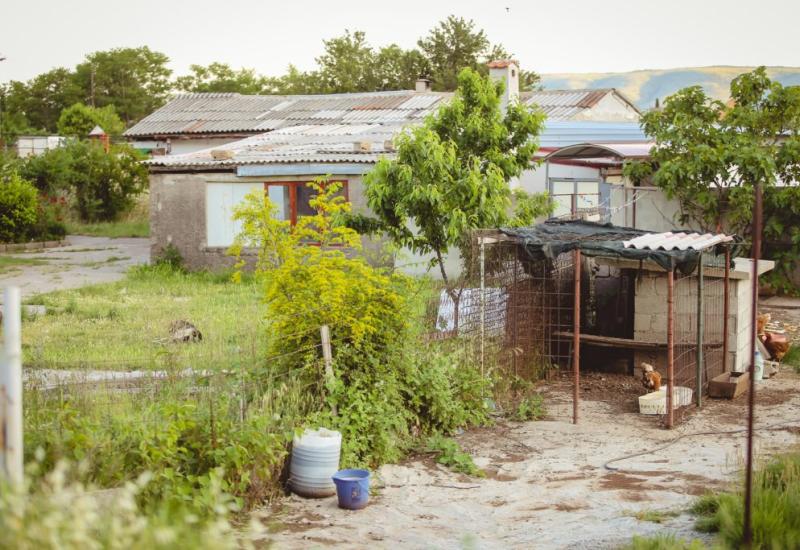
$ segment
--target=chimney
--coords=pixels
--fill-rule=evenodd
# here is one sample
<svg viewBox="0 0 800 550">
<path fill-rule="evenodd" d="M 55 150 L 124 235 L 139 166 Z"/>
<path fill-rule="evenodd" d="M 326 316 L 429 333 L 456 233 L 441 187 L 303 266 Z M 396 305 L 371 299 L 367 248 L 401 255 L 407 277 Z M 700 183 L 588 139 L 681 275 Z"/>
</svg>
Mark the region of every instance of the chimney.
<svg viewBox="0 0 800 550">
<path fill-rule="evenodd" d="M 515 60 L 496 60 L 488 63 L 490 77 L 494 80 L 502 81 L 504 85 L 504 91 L 501 97 L 501 109 L 504 114 L 509 104 L 518 101 L 519 95 L 519 63 Z"/>
<path fill-rule="evenodd" d="M 415 92 L 427 92 L 431 91 L 431 80 L 424 78 L 420 78 L 416 80 L 415 87 Z"/>
</svg>

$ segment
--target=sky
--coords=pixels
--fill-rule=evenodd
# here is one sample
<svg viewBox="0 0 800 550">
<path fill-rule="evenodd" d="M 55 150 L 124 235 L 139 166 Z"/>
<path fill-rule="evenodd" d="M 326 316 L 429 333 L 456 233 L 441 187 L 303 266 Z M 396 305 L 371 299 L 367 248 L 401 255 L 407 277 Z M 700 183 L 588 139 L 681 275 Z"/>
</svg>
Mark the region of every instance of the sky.
<svg viewBox="0 0 800 550">
<path fill-rule="evenodd" d="M 450 13 L 475 21 L 493 43 L 501 43 L 518 58 L 524 68 L 544 73 L 607 72 L 716 65 L 800 65 L 800 37 L 797 33 L 797 22 L 800 18 L 800 0 L 761 0 L 757 2 L 737 0 L 555 0 L 445 1 L 427 0 L 379 1 L 243 0 L 4 0 L 0 6 L 0 58 L 0 82 L 28 79 L 57 66 L 73 67 L 90 51 L 146 45 L 169 56 L 174 75 L 186 74 L 190 65 L 222 61 L 237 67 L 248 67 L 266 75 L 281 75 L 290 62 L 304 70 L 312 69 L 322 49 L 322 40 L 342 34 L 345 29 L 364 31 L 372 46 L 394 44 L 409 48 Z"/>
</svg>

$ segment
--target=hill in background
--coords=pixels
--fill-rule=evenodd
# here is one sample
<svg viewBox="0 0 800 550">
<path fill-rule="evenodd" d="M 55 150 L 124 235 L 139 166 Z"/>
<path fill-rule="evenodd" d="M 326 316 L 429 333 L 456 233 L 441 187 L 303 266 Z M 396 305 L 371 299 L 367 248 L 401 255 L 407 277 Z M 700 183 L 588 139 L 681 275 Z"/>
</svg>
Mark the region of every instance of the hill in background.
<svg viewBox="0 0 800 550">
<path fill-rule="evenodd" d="M 616 88 L 643 109 L 648 109 L 654 106 L 656 98 L 662 100 L 682 88 L 693 85 L 701 85 L 710 96 L 722 100 L 728 100 L 730 81 L 741 73 L 751 71 L 755 67 L 713 66 L 711 67 L 683 68 L 660 70 L 642 70 L 619 73 L 558 73 L 542 75 L 542 83 L 545 89 Z M 800 67 L 768 67 L 768 76 L 784 85 L 800 85 Z"/>
</svg>

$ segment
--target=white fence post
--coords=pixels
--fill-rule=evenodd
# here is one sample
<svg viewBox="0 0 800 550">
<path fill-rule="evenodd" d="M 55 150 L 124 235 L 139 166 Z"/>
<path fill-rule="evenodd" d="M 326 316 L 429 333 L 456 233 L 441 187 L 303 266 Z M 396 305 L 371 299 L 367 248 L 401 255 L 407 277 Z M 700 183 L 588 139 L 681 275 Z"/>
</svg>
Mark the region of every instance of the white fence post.
<svg viewBox="0 0 800 550">
<path fill-rule="evenodd" d="M 21 355 L 21 320 L 20 289 L 16 287 L 7 287 L 4 292 L 3 313 L 4 345 L 3 362 L 0 371 L 0 404 L 3 410 L 0 416 L 2 435 L 2 466 L 10 482 L 14 484 L 21 484 L 23 480 L 23 440 L 22 417 L 22 378 Z"/>
<path fill-rule="evenodd" d="M 332 363 L 332 351 L 329 325 L 321 325 L 320 330 L 321 340 L 326 382 L 329 383 L 334 380 L 334 375 Z M 337 408 L 333 405 L 331 405 L 331 409 L 334 416 L 337 416 Z"/>
</svg>

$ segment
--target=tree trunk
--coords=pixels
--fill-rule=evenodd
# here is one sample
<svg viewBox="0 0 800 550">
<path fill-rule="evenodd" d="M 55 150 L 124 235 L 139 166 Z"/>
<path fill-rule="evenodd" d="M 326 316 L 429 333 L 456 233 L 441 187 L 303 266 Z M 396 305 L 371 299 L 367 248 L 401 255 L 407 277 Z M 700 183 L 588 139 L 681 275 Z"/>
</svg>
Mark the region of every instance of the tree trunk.
<svg viewBox="0 0 800 550">
<path fill-rule="evenodd" d="M 455 288 L 451 287 L 444 265 L 443 260 L 442 252 L 437 249 L 436 254 L 440 269 L 443 281 L 445 285 L 445 290 L 453 302 L 454 308 L 454 332 L 458 335 L 459 321 L 460 298 L 463 291 L 463 286 L 456 292 Z"/>
</svg>

